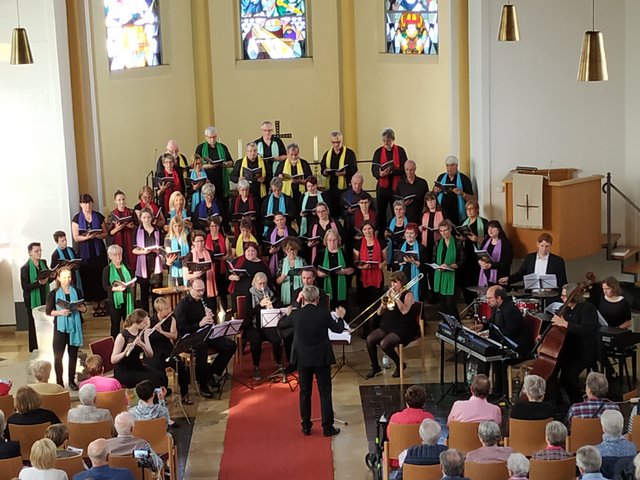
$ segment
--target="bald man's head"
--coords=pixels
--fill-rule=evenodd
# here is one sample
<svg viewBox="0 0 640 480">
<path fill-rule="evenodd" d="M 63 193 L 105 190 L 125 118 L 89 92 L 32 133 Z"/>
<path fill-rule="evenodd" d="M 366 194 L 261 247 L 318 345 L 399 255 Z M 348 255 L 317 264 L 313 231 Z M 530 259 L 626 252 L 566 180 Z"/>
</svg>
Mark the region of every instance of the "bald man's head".
<svg viewBox="0 0 640 480">
<path fill-rule="evenodd" d="M 105 465 L 109 462 L 108 461 L 109 450 L 107 440 L 102 438 L 98 438 L 90 443 L 87 448 L 87 454 L 91 460 L 93 467 Z"/>
</svg>

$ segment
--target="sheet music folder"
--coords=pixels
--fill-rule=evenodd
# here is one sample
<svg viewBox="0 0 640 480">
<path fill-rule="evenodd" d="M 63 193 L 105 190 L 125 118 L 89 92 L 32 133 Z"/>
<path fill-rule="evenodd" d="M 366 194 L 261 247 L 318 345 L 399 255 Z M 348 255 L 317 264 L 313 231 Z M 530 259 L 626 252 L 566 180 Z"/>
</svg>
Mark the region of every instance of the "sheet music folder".
<svg viewBox="0 0 640 480">
<path fill-rule="evenodd" d="M 557 278 L 555 274 L 539 274 L 534 273 L 523 276 L 525 290 L 552 289 L 557 289 Z"/>
</svg>

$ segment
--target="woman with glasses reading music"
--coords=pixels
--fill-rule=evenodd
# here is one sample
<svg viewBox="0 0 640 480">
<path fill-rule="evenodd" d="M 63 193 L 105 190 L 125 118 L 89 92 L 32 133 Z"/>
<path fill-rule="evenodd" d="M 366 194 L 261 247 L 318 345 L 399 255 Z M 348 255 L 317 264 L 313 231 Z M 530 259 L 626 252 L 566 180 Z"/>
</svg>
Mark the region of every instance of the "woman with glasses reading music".
<svg viewBox="0 0 640 480">
<path fill-rule="evenodd" d="M 442 312 L 459 319 L 459 313 L 455 302 L 456 286 L 456 272 L 465 262 L 465 254 L 463 244 L 452 235 L 453 225 L 450 220 L 443 220 L 438 226 L 438 230 L 441 237 L 434 247 L 433 256 L 433 265 L 437 265 L 435 268 L 433 290 L 440 295 L 441 305 Z"/>
</svg>

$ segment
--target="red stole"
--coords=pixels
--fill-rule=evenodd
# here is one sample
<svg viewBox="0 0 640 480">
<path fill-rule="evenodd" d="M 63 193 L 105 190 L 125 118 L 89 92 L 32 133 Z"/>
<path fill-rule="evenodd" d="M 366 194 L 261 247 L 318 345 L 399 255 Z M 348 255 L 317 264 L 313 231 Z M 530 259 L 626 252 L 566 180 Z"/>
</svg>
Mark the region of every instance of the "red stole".
<svg viewBox="0 0 640 480">
<path fill-rule="evenodd" d="M 167 177 L 171 176 L 173 179 L 173 185 L 170 185 L 164 193 L 163 204 L 164 210 L 167 214 L 170 212 L 169 201 L 171 194 L 176 191 L 180 191 L 180 182 L 177 171 L 174 168 L 171 173 L 167 172 L 165 168 L 164 172 L 164 176 Z"/>
<path fill-rule="evenodd" d="M 233 265 L 235 269 L 242 269 L 246 262 L 246 258 L 243 254 L 241 257 L 238 257 Z M 229 293 L 233 294 L 235 290 L 235 287 L 237 282 L 233 281 L 229 281 Z"/>
<path fill-rule="evenodd" d="M 395 143 L 392 150 L 392 160 L 394 165 L 394 169 L 399 171 L 400 167 L 400 162 L 399 151 L 398 147 Z M 381 166 L 385 164 L 389 161 L 387 158 L 387 149 L 383 146 L 381 150 L 380 161 Z M 389 188 L 389 180 L 388 176 L 379 178 L 379 185 L 384 188 Z M 396 190 L 401 178 L 399 175 L 394 175 L 392 181 L 392 188 L 395 192 Z"/>
<path fill-rule="evenodd" d="M 382 272 L 380 268 L 380 264 L 376 265 L 372 265 L 370 269 L 364 269 L 360 270 L 361 274 L 361 280 L 363 288 L 372 287 L 378 288 L 381 286 L 383 277 Z M 373 253 L 370 258 L 366 240 L 363 236 L 361 243 L 359 254 L 360 261 L 375 261 L 382 262 L 382 251 L 378 240 L 374 237 L 373 249 Z"/>
<path fill-rule="evenodd" d="M 133 244 L 131 230 L 127 228 L 118 231 L 113 237 L 113 243 L 122 247 L 124 260 L 127 267 L 131 270 L 135 270 L 136 264 L 136 255 L 133 254 Z M 112 216 L 119 218 L 123 218 L 128 216 L 132 217 L 131 222 L 134 223 L 134 212 L 126 206 L 125 209 L 121 212 L 116 208 L 111 212 Z M 115 221 L 113 226 L 115 226 Z"/>
<path fill-rule="evenodd" d="M 437 211 L 435 212 L 425 212 L 422 217 L 422 226 L 428 227 L 429 223 L 430 216 L 434 214 L 434 218 L 433 227 L 437 228 L 440 223 L 443 219 L 443 215 L 442 211 Z M 429 231 L 430 230 L 426 229 L 421 232 L 421 241 L 422 245 L 426 247 L 428 242 L 428 237 Z M 434 234 L 434 242 L 436 243 L 439 241 L 440 237 L 439 231 L 435 229 Z"/>
<path fill-rule="evenodd" d="M 362 231 L 362 226 L 364 222 L 364 218 L 362 213 L 360 209 L 357 209 L 354 214 L 354 227 Z M 374 225 L 376 225 L 376 215 L 375 211 L 371 208 L 369 208 L 369 221 Z"/>
<path fill-rule="evenodd" d="M 226 244 L 224 235 L 219 231 L 217 240 L 219 251 L 224 257 L 227 253 L 226 248 Z M 205 244 L 206 249 L 215 252 L 215 250 L 212 237 L 210 232 L 206 237 Z M 226 262 L 217 262 L 220 266 L 220 272 L 225 273 L 226 271 Z"/>
</svg>

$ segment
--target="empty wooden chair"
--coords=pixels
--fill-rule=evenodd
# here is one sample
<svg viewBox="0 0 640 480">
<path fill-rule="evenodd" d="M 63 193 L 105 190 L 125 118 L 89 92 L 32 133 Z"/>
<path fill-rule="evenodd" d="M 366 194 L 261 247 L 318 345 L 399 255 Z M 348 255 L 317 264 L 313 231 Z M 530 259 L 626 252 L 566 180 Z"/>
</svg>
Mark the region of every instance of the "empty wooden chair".
<svg viewBox="0 0 640 480">
<path fill-rule="evenodd" d="M 136 420 L 134 423 L 132 434 L 136 437 L 146 440 L 157 454 L 161 456 L 169 453 L 169 449 L 167 441 L 167 424 L 166 420 L 164 417 L 148 420 Z"/>
<path fill-rule="evenodd" d="M 10 394 L 4 396 L 0 396 L 0 409 L 4 414 L 6 421 L 11 414 L 15 412 L 14 397 Z"/>
<path fill-rule="evenodd" d="M 126 389 L 121 389 L 116 391 L 106 392 L 98 392 L 96 395 L 95 405 L 99 408 L 108 409 L 111 413 L 113 419 L 120 413 L 127 410 L 128 405 L 126 393 Z"/>
<path fill-rule="evenodd" d="M 45 423 L 30 425 L 23 425 L 9 424 L 9 432 L 11 440 L 18 441 L 20 445 L 21 455 L 23 460 L 29 460 L 32 445 L 36 441 L 43 438 L 47 428 L 51 425 L 50 421 Z"/>
<path fill-rule="evenodd" d="M 540 420 L 527 420 L 509 419 L 509 437 L 505 437 L 505 445 L 510 447 L 528 457 L 534 453 L 546 447 L 545 430 L 547 424 L 552 418 Z"/>
<path fill-rule="evenodd" d="M 94 440 L 101 438 L 107 439 L 112 437 L 112 423 L 108 420 L 97 422 L 89 422 L 85 423 L 67 422 L 67 424 L 69 431 L 69 445 L 83 450 L 83 456 L 87 459 L 87 446 Z"/>
<path fill-rule="evenodd" d="M 383 459 L 383 479 L 386 480 L 389 478 L 391 460 L 397 460 L 400 453 L 411 446 L 420 444 L 421 440 L 419 433 L 419 428 L 420 424 L 402 424 L 390 423 L 387 427 L 387 433 L 389 440 L 384 442 Z"/>
<path fill-rule="evenodd" d="M 68 412 L 71 407 L 71 401 L 69 391 L 59 392 L 61 393 L 41 395 L 42 403 L 41 407 L 45 409 L 53 411 L 58 417 L 62 423 L 66 423 Z"/>
<path fill-rule="evenodd" d="M 580 447 L 587 445 L 596 445 L 602 442 L 602 438 L 603 432 L 599 418 L 583 418 L 573 417 L 571 420 L 571 434 L 567 438 L 567 451 L 575 453 Z"/>
<path fill-rule="evenodd" d="M 71 480 L 75 474 L 82 472 L 84 468 L 83 460 L 81 455 L 73 455 L 75 456 L 57 458 L 55 463 L 54 468 L 62 470 L 66 472 L 69 480 Z"/>
<path fill-rule="evenodd" d="M 464 473 L 465 477 L 475 480 L 507 480 L 509 476 L 506 462 L 481 463 L 471 462 L 465 462 Z"/>
<path fill-rule="evenodd" d="M 145 469 L 145 475 L 143 479 L 142 475 L 141 470 L 137 465 L 137 460 L 131 455 L 122 456 L 114 455 L 110 455 L 108 461 L 109 466 L 113 468 L 125 468 L 130 470 L 133 474 L 135 479 L 138 480 L 154 480 L 153 472 L 149 469 Z"/>
<path fill-rule="evenodd" d="M 432 465 L 414 465 L 405 463 L 402 468 L 403 480 L 438 480 L 442 478 L 443 474 L 440 464 Z"/>
<path fill-rule="evenodd" d="M 18 477 L 20 472 L 23 467 L 23 461 L 21 456 L 5 459 L 0 459 L 0 480 L 11 480 Z"/>
<path fill-rule="evenodd" d="M 420 342 L 421 358 L 421 363 L 423 371 L 425 370 L 424 359 L 424 333 L 425 329 L 424 320 L 422 317 L 423 307 L 423 302 L 419 301 L 415 301 L 407 315 L 414 317 L 419 327 L 419 336 L 413 341 L 405 347 L 401 344 L 397 346 L 399 357 L 400 365 L 404 366 L 404 349 L 409 347 L 416 341 Z M 404 380 L 404 368 L 401 368 L 400 374 L 401 384 Z"/>
<path fill-rule="evenodd" d="M 576 477 L 576 468 L 575 457 L 562 460 L 539 460 L 531 459 L 530 463 L 529 480 L 574 480 Z"/>
<path fill-rule="evenodd" d="M 483 447 L 478 437 L 478 432 L 479 422 L 466 422 L 450 421 L 448 425 L 449 431 L 448 444 L 449 448 L 454 448 L 466 453 L 481 447 Z"/>
</svg>

